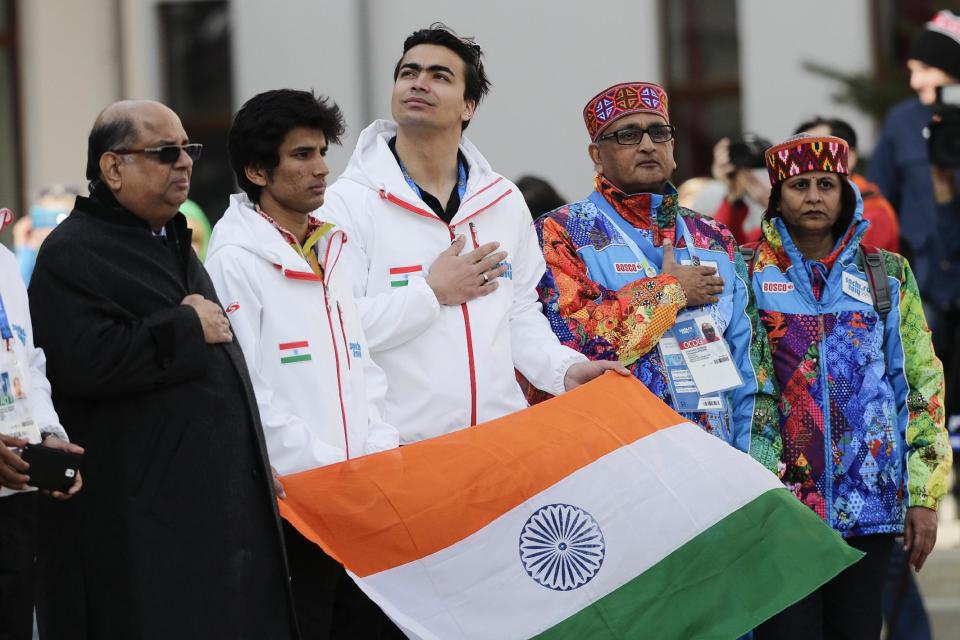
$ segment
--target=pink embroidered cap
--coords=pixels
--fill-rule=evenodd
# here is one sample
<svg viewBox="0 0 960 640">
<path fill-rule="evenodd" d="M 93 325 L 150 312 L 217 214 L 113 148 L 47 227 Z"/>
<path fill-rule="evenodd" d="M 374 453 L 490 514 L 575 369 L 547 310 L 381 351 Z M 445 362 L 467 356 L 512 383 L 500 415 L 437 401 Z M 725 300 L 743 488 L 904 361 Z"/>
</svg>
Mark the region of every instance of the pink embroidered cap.
<svg viewBox="0 0 960 640">
<path fill-rule="evenodd" d="M 652 113 L 660 115 L 669 123 L 668 98 L 664 89 L 655 83 L 645 82 L 630 82 L 615 85 L 600 92 L 589 101 L 583 111 L 583 117 L 590 137 L 593 142 L 614 122 L 620 118 L 635 113 Z"/>
</svg>

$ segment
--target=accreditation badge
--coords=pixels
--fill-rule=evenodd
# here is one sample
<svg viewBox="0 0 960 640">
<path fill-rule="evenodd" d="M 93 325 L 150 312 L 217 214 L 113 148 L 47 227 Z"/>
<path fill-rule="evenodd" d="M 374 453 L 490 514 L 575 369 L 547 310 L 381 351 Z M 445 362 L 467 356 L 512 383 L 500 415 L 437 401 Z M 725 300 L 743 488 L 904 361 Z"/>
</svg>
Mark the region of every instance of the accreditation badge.
<svg viewBox="0 0 960 640">
<path fill-rule="evenodd" d="M 708 395 L 736 388 L 743 384 L 739 371 L 733 361 L 729 348 L 712 316 L 705 314 L 698 315 L 682 314 L 671 331 L 678 344 L 679 350 L 700 395 Z"/>
<path fill-rule="evenodd" d="M 23 367 L 18 355 L 13 338 L 0 341 L 0 433 L 5 435 L 27 440 L 31 444 L 39 443 L 41 439 L 39 428 L 33 418 L 27 396 L 27 385 Z M 0 486 L 0 498 L 19 492 Z M 36 491 L 31 487 L 24 491 Z"/>
<path fill-rule="evenodd" d="M 722 395 L 718 393 L 707 395 L 702 395 L 697 387 L 682 355 L 677 340 L 668 333 L 662 336 L 658 344 L 673 402 L 673 408 L 680 413 L 687 413 L 713 411 L 722 411 L 725 407 Z"/>
<path fill-rule="evenodd" d="M 0 341 L 0 433 L 10 436 L 27 440 L 31 443 L 39 443 L 41 439 L 39 428 L 33 418 L 27 396 L 27 385 L 23 367 L 12 339 Z"/>
</svg>

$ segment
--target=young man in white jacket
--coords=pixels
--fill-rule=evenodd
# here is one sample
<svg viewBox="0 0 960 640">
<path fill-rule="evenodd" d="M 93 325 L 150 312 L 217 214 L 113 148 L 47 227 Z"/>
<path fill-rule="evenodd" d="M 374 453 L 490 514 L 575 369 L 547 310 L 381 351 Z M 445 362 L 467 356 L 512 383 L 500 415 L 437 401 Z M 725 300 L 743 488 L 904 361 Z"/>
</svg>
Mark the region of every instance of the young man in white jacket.
<svg viewBox="0 0 960 640">
<path fill-rule="evenodd" d="M 243 193 L 232 196 L 228 210 L 214 228 L 205 263 L 245 356 L 256 395 L 271 463 L 281 476 L 397 447 L 398 432 L 381 418 L 386 379 L 371 359 L 352 291 L 352 275 L 341 258 L 347 238 L 342 230 L 311 215 L 323 202 L 328 168 L 324 159 L 329 143 L 337 143 L 345 128 L 338 106 L 308 92 L 285 89 L 262 93 L 249 100 L 236 115 L 229 136 L 230 159 Z M 392 633 L 392 625 L 359 590 L 336 563 L 284 521 L 284 528 L 296 610 L 303 638 L 378 636 Z"/>
<path fill-rule="evenodd" d="M 26 289 L 20 275 L 15 256 L 6 247 L 0 246 L 0 533 L 0 616 L 0 638 L 32 638 L 36 541 L 36 494 L 30 490 L 30 467 L 18 453 L 22 447 L 42 441 L 45 446 L 78 454 L 84 453 L 82 448 L 69 442 L 51 401 L 51 389 L 45 374 L 45 358 L 41 349 L 35 348 Z M 82 482 L 79 473 L 67 493 L 53 492 L 53 497 L 66 500 L 80 490 Z M 0 209 L 0 229 L 12 216 L 8 209 Z"/>
<path fill-rule="evenodd" d="M 490 84 L 484 73 L 480 48 L 471 40 L 461 38 L 440 24 L 408 36 L 396 67 L 392 106 L 394 122 L 378 120 L 363 131 L 346 171 L 329 190 L 322 214 L 341 225 L 351 239 L 343 255 L 361 275 L 354 284 L 372 355 L 388 376 L 386 418 L 399 427 L 401 442 L 410 443 L 489 420 L 527 407 L 513 369 L 519 370 L 534 386 L 556 396 L 612 368 L 627 373 L 616 361 L 595 362 L 559 344 L 541 311 L 535 287 L 546 268 L 528 210 L 517 187 L 495 172 L 473 144 L 461 135 Z"/>
</svg>

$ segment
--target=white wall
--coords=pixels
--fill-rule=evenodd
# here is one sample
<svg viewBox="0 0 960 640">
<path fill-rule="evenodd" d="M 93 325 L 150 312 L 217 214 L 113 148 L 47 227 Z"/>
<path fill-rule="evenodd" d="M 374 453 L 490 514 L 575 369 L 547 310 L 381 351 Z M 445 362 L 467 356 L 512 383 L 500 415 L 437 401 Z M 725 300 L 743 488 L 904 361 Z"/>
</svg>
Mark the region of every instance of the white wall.
<svg viewBox="0 0 960 640">
<path fill-rule="evenodd" d="M 277 87 L 312 88 L 333 97 L 345 111 L 349 131 L 343 148 L 330 153 L 335 175 L 344 168 L 359 131 L 374 117 L 388 117 L 392 70 L 407 34 L 438 19 L 465 35 L 475 36 L 485 51 L 493 90 L 480 107 L 468 132 L 497 170 L 512 178 L 528 172 L 550 179 L 567 198 L 581 197 L 590 187 L 591 169 L 585 150 L 587 139 L 580 113 L 585 102 L 603 87 L 623 80 L 661 80 L 658 0 L 608 0 L 602 13 L 589 6 L 538 0 L 488 0 L 482 4 L 421 0 L 407 3 L 387 0 L 230 0 L 233 23 L 235 107 L 259 91 Z M 48 183 L 83 183 L 86 137 L 97 113 L 108 103 L 121 97 L 160 98 L 155 0 L 22 0 L 18 3 L 26 196 Z M 786 0 L 738 0 L 743 126 L 775 139 L 784 138 L 801 119 L 818 113 L 849 118 L 869 150 L 873 139 L 872 124 L 855 110 L 833 104 L 834 83 L 803 70 L 803 61 L 820 61 L 845 70 L 866 70 L 870 65 L 869 0 L 810 0 L 802 4 Z"/>
<path fill-rule="evenodd" d="M 443 21 L 463 35 L 474 36 L 485 52 L 487 70 L 494 88 L 481 105 L 467 133 L 498 171 L 513 179 L 524 173 L 536 173 L 550 180 L 568 198 L 581 197 L 591 188 L 592 170 L 586 152 L 588 140 L 580 112 L 588 99 L 607 86 L 625 80 L 660 80 L 657 0 L 610 0 L 601 14 L 587 6 L 536 0 L 487 0 L 481 4 L 423 0 L 416 3 L 381 0 L 338 1 L 286 0 L 281 3 L 265 3 L 260 0 L 233 0 L 237 105 L 258 91 L 277 87 L 313 88 L 334 98 L 345 110 L 349 132 L 343 148 L 329 154 L 334 175 L 344 168 L 359 132 L 371 117 L 388 117 L 393 68 L 402 51 L 404 37 L 434 21 Z M 368 9 L 370 76 L 364 76 L 358 34 L 364 1 Z M 611 22 L 629 25 L 629 37 L 612 37 Z M 362 103 L 365 92 L 372 97 L 368 104 Z"/>
<path fill-rule="evenodd" d="M 803 69 L 805 61 L 820 63 L 844 72 L 866 72 L 872 68 L 869 0 L 807 0 L 800 2 L 781 0 L 738 0 L 738 17 L 743 125 L 746 130 L 755 132 L 777 142 L 789 136 L 797 125 L 812 116 L 839 117 L 849 121 L 857 133 L 861 151 L 867 151 L 873 147 L 875 133 L 872 121 L 852 107 L 836 104 L 831 96 L 839 91 L 837 83 Z"/>
<path fill-rule="evenodd" d="M 23 169 L 27 204 L 38 189 L 57 182 L 85 187 L 86 139 L 95 118 L 105 105 L 118 98 L 119 68 L 116 53 L 115 0 L 31 0 L 18 3 L 18 24 L 20 43 L 21 108 L 25 165 Z"/>
</svg>

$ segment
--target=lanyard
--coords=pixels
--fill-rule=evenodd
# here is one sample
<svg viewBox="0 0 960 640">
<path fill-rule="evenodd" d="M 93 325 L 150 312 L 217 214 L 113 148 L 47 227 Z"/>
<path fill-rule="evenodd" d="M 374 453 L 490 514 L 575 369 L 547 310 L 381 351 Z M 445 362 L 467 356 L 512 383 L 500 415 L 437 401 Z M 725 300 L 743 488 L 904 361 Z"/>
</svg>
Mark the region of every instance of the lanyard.
<svg viewBox="0 0 960 640">
<path fill-rule="evenodd" d="M 0 338 L 6 341 L 11 340 L 13 336 L 4 305 L 2 295 L 0 295 Z"/>
<path fill-rule="evenodd" d="M 662 268 L 662 249 L 658 249 L 645 237 L 639 236 L 636 241 L 624 227 L 626 223 L 607 200 L 597 191 L 593 191 L 588 198 L 611 224 L 619 230 L 626 244 L 632 251 L 638 260 L 644 263 L 645 269 L 651 262 L 653 267 L 658 271 Z M 678 233 L 682 234 L 693 264 L 699 264 L 699 259 L 688 228 L 680 215 L 675 215 L 675 244 Z"/>
<path fill-rule="evenodd" d="M 461 160 L 458 152 L 458 173 L 457 190 L 459 198 L 462 203 L 466 191 L 467 177 L 465 165 Z M 395 154 L 404 178 L 407 183 L 422 200 L 423 198 L 423 191 L 412 178 L 407 171 L 403 163 L 398 154 Z"/>
</svg>

